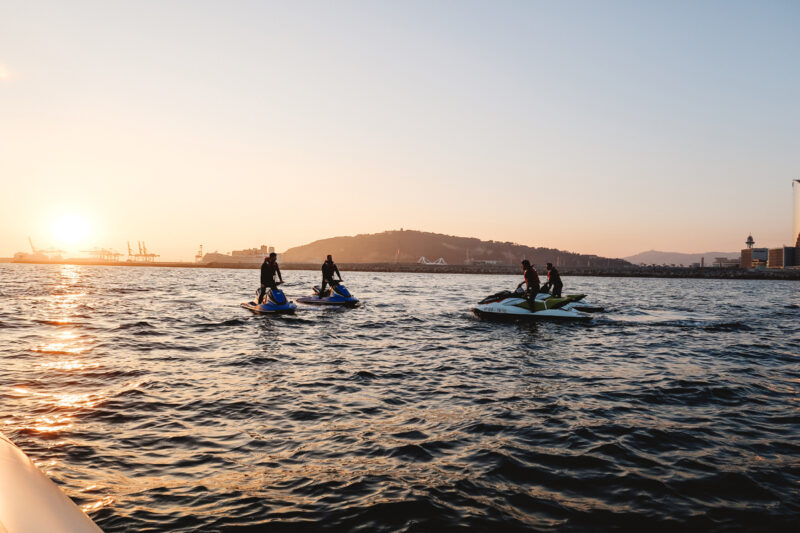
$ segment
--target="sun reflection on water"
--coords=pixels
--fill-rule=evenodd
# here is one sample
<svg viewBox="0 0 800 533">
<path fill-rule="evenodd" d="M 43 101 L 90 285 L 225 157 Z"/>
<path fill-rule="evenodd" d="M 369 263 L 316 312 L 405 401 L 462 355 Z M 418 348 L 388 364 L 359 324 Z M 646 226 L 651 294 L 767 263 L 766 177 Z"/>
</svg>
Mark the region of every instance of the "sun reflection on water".
<svg viewBox="0 0 800 533">
<path fill-rule="evenodd" d="M 80 337 L 74 330 L 68 330 L 57 333 L 51 342 L 42 343 L 32 350 L 35 352 L 50 354 L 71 354 L 75 355 L 84 353 L 90 350 L 94 343 L 93 339 Z"/>
<path fill-rule="evenodd" d="M 62 416 L 44 416 L 36 418 L 33 422 L 33 424 L 28 426 L 27 429 L 40 433 L 53 433 L 63 431 L 73 427 L 73 418 L 70 416 L 64 415 Z"/>
<path fill-rule="evenodd" d="M 107 396 L 102 393 L 73 394 L 65 393 L 51 393 L 39 392 L 17 386 L 10 391 L 19 398 L 29 397 L 38 399 L 39 406 L 50 411 L 46 414 L 27 418 L 27 422 L 21 425 L 19 429 L 25 429 L 39 433 L 55 433 L 72 428 L 74 424 L 74 416 L 76 411 L 93 409 L 105 402 Z"/>
<path fill-rule="evenodd" d="M 54 404 L 56 407 L 68 409 L 91 409 L 99 405 L 105 401 L 105 395 L 101 394 L 57 394 L 53 396 L 54 400 Z"/>
<path fill-rule="evenodd" d="M 35 362 L 34 367 L 48 370 L 71 371 L 76 371 L 101 368 L 99 363 L 89 363 L 74 359 L 71 360 L 55 361 L 50 362 L 36 363 Z"/>
<path fill-rule="evenodd" d="M 115 502 L 114 498 L 110 496 L 106 496 L 96 501 L 85 504 L 81 506 L 81 510 L 85 513 L 89 514 L 90 513 L 111 505 Z"/>
</svg>

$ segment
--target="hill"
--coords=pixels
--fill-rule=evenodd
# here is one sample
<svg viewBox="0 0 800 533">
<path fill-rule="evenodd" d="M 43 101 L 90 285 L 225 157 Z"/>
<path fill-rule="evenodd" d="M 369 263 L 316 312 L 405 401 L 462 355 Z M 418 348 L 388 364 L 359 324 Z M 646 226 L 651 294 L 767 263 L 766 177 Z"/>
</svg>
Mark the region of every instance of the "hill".
<svg viewBox="0 0 800 533">
<path fill-rule="evenodd" d="M 416 263 L 422 256 L 433 262 L 441 257 L 450 265 L 490 262 L 502 265 L 518 265 L 525 257 L 538 266 L 550 261 L 559 267 L 582 268 L 624 268 L 632 266 L 622 259 L 612 259 L 591 255 L 578 254 L 549 248 L 531 247 L 511 242 L 483 241 L 476 238 L 461 237 L 409 230 L 399 230 L 373 234 L 364 234 L 324 239 L 286 250 L 282 255 L 283 262 L 302 263 L 321 263 L 327 254 L 332 254 L 337 262 L 346 263 Z"/>
<path fill-rule="evenodd" d="M 635 265 L 643 263 L 647 265 L 655 264 L 658 265 L 678 265 L 682 264 L 687 266 L 693 263 L 699 263 L 704 256 L 706 265 L 710 266 L 714 258 L 721 257 L 732 258 L 739 257 L 740 252 L 716 252 L 692 253 L 667 252 L 652 250 L 623 258 L 627 261 Z"/>
</svg>

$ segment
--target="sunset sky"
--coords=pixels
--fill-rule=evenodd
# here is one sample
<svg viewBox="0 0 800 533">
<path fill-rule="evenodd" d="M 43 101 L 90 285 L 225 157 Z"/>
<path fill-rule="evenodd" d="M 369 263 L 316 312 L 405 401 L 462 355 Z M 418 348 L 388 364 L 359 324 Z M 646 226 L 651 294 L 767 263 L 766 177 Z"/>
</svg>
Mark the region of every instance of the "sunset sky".
<svg viewBox="0 0 800 533">
<path fill-rule="evenodd" d="M 769 2 L 497 2 L 375 2 L 26 1 L 0 3 L 0 257 L 28 250 L 28 235 L 38 247 L 56 246 L 75 252 L 97 246 L 124 250 L 126 241 L 142 240 L 164 260 L 190 260 L 201 242 L 209 252 L 273 244 L 280 250 L 321 238 L 407 228 L 619 257 L 650 249 L 693 252 L 739 250 L 751 231 L 760 246 L 777 246 L 791 241 L 792 181 L 800 175 L 800 2 Z"/>
</svg>

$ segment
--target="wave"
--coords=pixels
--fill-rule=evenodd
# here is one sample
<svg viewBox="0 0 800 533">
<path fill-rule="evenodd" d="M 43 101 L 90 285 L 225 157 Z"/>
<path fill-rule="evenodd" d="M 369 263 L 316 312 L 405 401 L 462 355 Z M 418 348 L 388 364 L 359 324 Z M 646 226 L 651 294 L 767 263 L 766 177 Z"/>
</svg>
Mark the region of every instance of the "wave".
<svg viewBox="0 0 800 533">
<path fill-rule="evenodd" d="M 250 273 L 217 269 L 85 269 L 80 270 L 88 288 L 77 307 L 53 308 L 44 296 L 22 290 L 0 300 L 1 403 L 7 406 L 3 427 L 80 502 L 115 501 L 89 511 L 104 530 L 214 531 L 305 530 L 461 530 L 788 529 L 800 512 L 791 489 L 800 479 L 792 460 L 800 451 L 793 397 L 800 375 L 797 371 L 796 297 L 782 284 L 762 283 L 757 294 L 728 290 L 718 281 L 677 286 L 671 282 L 580 278 L 599 305 L 623 295 L 630 304 L 595 317 L 589 326 L 554 323 L 497 324 L 476 320 L 468 310 L 474 294 L 485 294 L 486 278 L 472 289 L 470 276 L 348 275 L 352 285 L 375 284 L 382 300 L 354 311 L 300 312 L 295 317 L 263 318 L 235 308 Z M 91 353 L 81 354 L 31 352 L 31 347 L 75 343 L 92 335 Z M 308 287 L 316 273 L 292 272 L 298 286 Z M 392 297 L 394 285 L 408 289 L 401 306 Z M 118 297 L 123 284 L 135 293 Z M 178 298 L 193 305 L 173 305 Z"/>
</svg>

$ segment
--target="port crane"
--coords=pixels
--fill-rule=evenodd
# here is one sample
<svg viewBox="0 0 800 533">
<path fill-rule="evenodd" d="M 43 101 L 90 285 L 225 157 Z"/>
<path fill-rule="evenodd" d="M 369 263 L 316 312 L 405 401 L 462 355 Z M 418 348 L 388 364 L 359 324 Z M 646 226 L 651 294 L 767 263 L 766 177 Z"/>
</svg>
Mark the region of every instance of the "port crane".
<svg viewBox="0 0 800 533">
<path fill-rule="evenodd" d="M 98 261 L 115 262 L 119 262 L 122 254 L 111 249 L 99 248 L 96 247 L 91 250 L 82 250 L 82 253 L 86 253 L 90 254 L 92 258 Z"/>
<path fill-rule="evenodd" d="M 59 255 L 67 252 L 65 250 L 55 249 L 52 247 L 46 250 L 40 249 L 36 249 L 34 245 L 30 236 L 29 235 L 28 239 L 33 255 L 37 255 L 38 254 L 48 256 L 49 259 L 51 255 L 52 256 L 61 256 Z"/>
<path fill-rule="evenodd" d="M 127 243 L 128 252 L 128 256 L 127 261 L 132 262 L 154 262 L 156 257 L 160 257 L 159 254 L 148 253 L 145 242 L 143 241 L 137 241 L 138 249 L 138 253 L 133 253 L 131 245 L 129 240 Z"/>
</svg>

